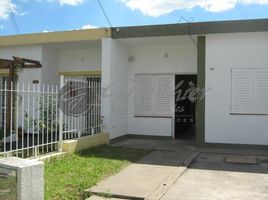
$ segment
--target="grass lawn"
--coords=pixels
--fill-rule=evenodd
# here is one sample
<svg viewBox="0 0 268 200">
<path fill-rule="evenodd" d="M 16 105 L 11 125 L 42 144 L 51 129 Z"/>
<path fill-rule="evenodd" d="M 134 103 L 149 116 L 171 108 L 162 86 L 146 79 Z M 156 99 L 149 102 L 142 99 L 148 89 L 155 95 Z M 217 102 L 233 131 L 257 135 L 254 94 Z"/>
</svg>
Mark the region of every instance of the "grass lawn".
<svg viewBox="0 0 268 200">
<path fill-rule="evenodd" d="M 146 155 L 151 151 L 147 150 L 143 150 L 120 148 L 108 146 L 102 146 L 94 148 L 74 154 L 69 155 L 63 158 L 54 159 L 50 161 L 45 163 L 45 199 L 48 200 L 66 200 L 85 199 L 84 190 L 94 185 L 103 178 L 108 176 L 118 171 L 128 164 L 132 162 L 136 161 Z"/>
</svg>

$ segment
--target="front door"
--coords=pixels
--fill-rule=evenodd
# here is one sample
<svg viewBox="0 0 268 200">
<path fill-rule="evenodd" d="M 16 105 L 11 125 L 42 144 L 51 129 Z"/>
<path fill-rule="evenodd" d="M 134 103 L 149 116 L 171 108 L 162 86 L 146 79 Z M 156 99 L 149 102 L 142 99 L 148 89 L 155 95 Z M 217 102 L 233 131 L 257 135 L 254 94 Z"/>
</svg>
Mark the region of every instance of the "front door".
<svg viewBox="0 0 268 200">
<path fill-rule="evenodd" d="M 193 140 L 195 135 L 195 126 L 196 120 L 195 116 L 196 110 L 196 94 L 197 76 L 195 75 L 175 75 L 175 121 L 174 126 L 175 137 L 176 139 L 180 139 Z"/>
</svg>

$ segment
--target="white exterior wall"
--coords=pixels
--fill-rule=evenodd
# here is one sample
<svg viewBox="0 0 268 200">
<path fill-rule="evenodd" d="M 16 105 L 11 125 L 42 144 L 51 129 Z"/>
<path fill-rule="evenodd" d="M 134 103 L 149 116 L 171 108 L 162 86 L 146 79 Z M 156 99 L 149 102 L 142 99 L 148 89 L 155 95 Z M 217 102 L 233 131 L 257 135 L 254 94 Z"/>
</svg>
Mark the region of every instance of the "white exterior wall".
<svg viewBox="0 0 268 200">
<path fill-rule="evenodd" d="M 205 135 L 205 141 L 209 143 L 249 144 L 268 145 L 268 115 L 230 115 L 231 95 L 231 68 L 268 68 L 268 33 L 251 33 L 229 34 L 223 34 L 207 35 L 206 44 L 206 87 L 212 89 L 206 94 Z M 213 70 L 209 69 L 211 68 L 216 68 Z"/>
<path fill-rule="evenodd" d="M 135 85 L 133 85 L 136 73 L 151 73 L 182 74 L 197 74 L 197 49 L 195 45 L 191 43 L 188 44 L 178 45 L 159 45 L 139 47 L 131 47 L 129 50 L 129 56 L 135 56 L 135 61 L 129 64 L 129 71 L 128 73 L 129 83 L 133 83 L 129 87 L 131 90 L 129 97 L 128 106 L 128 134 L 143 135 L 166 136 L 172 136 L 172 118 L 152 118 L 134 117 L 134 109 L 135 105 L 134 96 L 134 91 Z M 168 58 L 165 58 L 164 54 L 168 54 Z"/>
<path fill-rule="evenodd" d="M 57 50 L 46 47 L 43 47 L 42 50 L 42 75 L 41 73 L 42 78 L 42 82 L 45 84 L 59 85 L 59 80 L 58 76 L 59 76 L 58 72 L 59 60 L 59 53 Z"/>
<path fill-rule="evenodd" d="M 28 46 L 17 46 L 5 47 L 0 49 L 0 58 L 5 59 L 9 59 L 13 60 L 12 56 L 15 56 L 34 60 L 38 61 L 42 64 L 42 68 L 27 69 L 23 69 L 19 74 L 19 82 L 24 82 L 25 84 L 29 83 L 31 84 L 33 80 L 39 80 L 39 83 L 50 84 L 58 84 L 58 51 L 55 50 L 51 48 L 46 47 L 39 45 L 32 45 Z"/>
<path fill-rule="evenodd" d="M 42 47 L 39 45 L 31 45 L 29 46 L 16 46 L 6 47 L 0 48 L 0 58 L 5 59 L 9 59 L 13 60 L 12 56 L 14 56 L 26 58 L 39 61 L 42 63 Z M 21 82 L 28 83 L 32 83 L 33 80 L 37 80 L 41 81 L 41 68 L 38 68 L 34 69 L 24 69 L 20 72 L 19 73 L 19 81 Z"/>
<path fill-rule="evenodd" d="M 135 117 L 134 113 L 135 101 L 134 103 L 135 93 L 135 74 L 144 73 L 149 73 L 182 74 L 197 74 L 197 50 L 195 45 L 190 42 L 188 44 L 176 45 L 156 45 L 154 44 L 149 46 L 139 45 L 128 45 L 119 40 L 116 40 L 105 38 L 102 44 L 102 87 L 104 88 L 102 102 L 102 113 L 106 130 L 110 133 L 110 138 L 115 138 L 127 134 L 143 135 L 166 136 L 172 136 L 172 118 L 151 118 Z M 132 56 L 135 58 L 133 63 L 128 61 L 128 56 Z M 165 54 L 169 54 L 166 59 Z"/>
<path fill-rule="evenodd" d="M 59 71 L 81 71 L 100 70 L 101 68 L 101 48 L 88 48 L 86 49 L 71 49 L 61 50 L 59 53 Z"/>
<path fill-rule="evenodd" d="M 42 63 L 43 59 L 42 50 L 42 46 L 38 45 L 32 45 L 30 46 L 16 46 L 1 48 L 0 51 L 0 58 L 13 60 L 12 56 L 15 56 L 34 60 L 39 61 Z M 26 69 L 22 69 L 18 74 L 19 77 L 18 81 L 20 85 L 19 86 L 19 90 L 22 90 L 23 84 L 21 83 L 24 83 L 24 90 L 27 90 L 29 83 L 30 90 L 32 90 L 34 86 L 36 90 L 38 88 L 32 84 L 33 80 L 38 80 L 40 84 L 41 83 L 43 82 L 42 77 L 43 65 L 42 68 Z M 29 113 L 26 106 L 28 103 L 29 99 L 27 98 L 25 92 L 24 94 L 24 98 L 25 112 L 28 112 L 29 115 L 32 116 L 32 108 L 29 108 Z M 20 101 L 18 111 L 19 109 L 18 120 L 19 126 L 21 126 L 22 116 L 21 112 L 22 108 L 21 102 Z M 20 93 L 20 98 L 22 98 L 22 93 Z M 37 103 L 35 105 L 37 108 Z"/>
<path fill-rule="evenodd" d="M 119 42 L 110 38 L 104 38 L 102 42 L 102 89 L 103 87 L 102 96 L 102 114 L 104 122 L 105 128 L 110 134 L 110 138 L 115 138 L 127 134 L 128 126 L 128 99 L 126 95 L 128 91 L 128 85 L 127 81 L 128 71 L 128 64 L 127 59 L 128 55 L 126 46 Z"/>
</svg>

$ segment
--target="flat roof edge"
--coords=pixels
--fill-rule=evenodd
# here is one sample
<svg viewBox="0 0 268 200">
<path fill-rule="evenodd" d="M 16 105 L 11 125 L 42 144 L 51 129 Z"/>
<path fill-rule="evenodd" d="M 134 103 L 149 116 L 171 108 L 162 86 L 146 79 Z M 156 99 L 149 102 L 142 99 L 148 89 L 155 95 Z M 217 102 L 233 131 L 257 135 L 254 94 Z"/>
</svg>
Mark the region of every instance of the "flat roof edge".
<svg viewBox="0 0 268 200">
<path fill-rule="evenodd" d="M 261 32 L 268 31 L 268 19 L 254 19 L 252 20 L 243 20 L 223 21 L 205 22 L 189 23 L 175 24 L 155 25 L 139 26 L 135 26 L 112 28 L 104 28 L 94 29 L 80 30 L 57 32 L 37 33 L 21 35 L 7 36 L 0 36 L 0 46 L 29 45 L 50 43 L 63 42 L 87 41 L 92 40 L 100 40 L 106 37 L 111 37 L 115 39 L 120 38 L 154 37 L 161 36 L 192 35 L 203 35 L 207 34 L 228 33 L 253 32 Z"/>
<path fill-rule="evenodd" d="M 112 30 L 112 36 L 114 39 L 121 38 L 148 37 L 166 36 L 185 35 L 202 35 L 207 34 L 228 33 L 251 32 L 259 32 L 268 31 L 268 19 L 257 19 L 253 20 L 245 20 L 223 21 L 206 22 L 190 23 L 173 24 L 161 25 L 139 26 L 122 27 L 114 28 Z"/>
<path fill-rule="evenodd" d="M 111 29 L 109 28 L 101 28 L 99 29 L 75 30 L 73 31 L 53 32 L 41 33 L 25 34 L 21 35 L 5 36 L 1 36 L 0 39 L 0 46 L 5 46 L 24 45 L 44 44 L 46 43 L 67 42 L 83 41 L 94 40 L 100 40 L 105 37 L 111 37 Z"/>
</svg>

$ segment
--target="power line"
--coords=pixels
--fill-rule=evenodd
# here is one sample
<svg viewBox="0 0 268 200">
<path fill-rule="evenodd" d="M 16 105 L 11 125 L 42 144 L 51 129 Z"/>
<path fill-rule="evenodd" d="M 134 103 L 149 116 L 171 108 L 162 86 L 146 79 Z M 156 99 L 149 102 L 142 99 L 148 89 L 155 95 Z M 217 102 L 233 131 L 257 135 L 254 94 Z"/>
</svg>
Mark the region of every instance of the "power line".
<svg viewBox="0 0 268 200">
<path fill-rule="evenodd" d="M 104 15 L 110 27 L 112 28 L 112 25 L 103 7 L 101 2 L 99 1 L 101 0 L 97 0 L 100 7 L 102 11 L 102 12 Z"/>
<path fill-rule="evenodd" d="M 19 34 L 20 32 L 20 30 L 17 23 L 12 9 L 10 0 L 8 0 L 8 4 L 10 12 L 11 19 L 15 27 L 17 33 Z"/>
<path fill-rule="evenodd" d="M 186 22 L 188 30 L 188 35 L 191 40 L 192 40 L 193 44 L 197 47 L 197 43 L 194 39 L 191 33 L 190 27 L 190 23 L 193 22 L 194 19 L 191 17 L 187 19 L 183 16 L 181 16 L 178 22 L 179 25 L 182 21 Z"/>
</svg>

